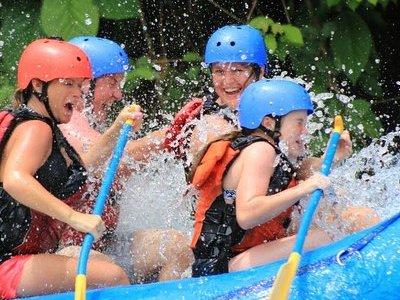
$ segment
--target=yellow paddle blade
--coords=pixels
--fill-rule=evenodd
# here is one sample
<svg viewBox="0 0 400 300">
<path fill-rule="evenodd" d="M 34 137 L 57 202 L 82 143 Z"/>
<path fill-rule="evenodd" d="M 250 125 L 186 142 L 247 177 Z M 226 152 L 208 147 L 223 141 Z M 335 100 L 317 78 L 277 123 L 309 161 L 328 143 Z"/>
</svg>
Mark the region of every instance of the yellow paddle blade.
<svg viewBox="0 0 400 300">
<path fill-rule="evenodd" d="M 84 274 L 80 274 L 76 276 L 75 283 L 75 295 L 74 299 L 77 300 L 85 300 L 86 298 L 86 288 L 87 284 L 86 279 L 86 275 Z"/>
<path fill-rule="evenodd" d="M 342 133 L 344 129 L 344 123 L 342 118 L 339 114 L 338 116 L 335 116 L 334 123 L 334 128 L 333 130 L 339 133 Z"/>
<path fill-rule="evenodd" d="M 289 294 L 292 281 L 296 274 L 298 266 L 300 261 L 301 255 L 296 252 L 292 252 L 289 257 L 288 261 L 280 267 L 279 271 L 273 285 L 269 300 L 284 300 L 288 299 Z"/>
</svg>

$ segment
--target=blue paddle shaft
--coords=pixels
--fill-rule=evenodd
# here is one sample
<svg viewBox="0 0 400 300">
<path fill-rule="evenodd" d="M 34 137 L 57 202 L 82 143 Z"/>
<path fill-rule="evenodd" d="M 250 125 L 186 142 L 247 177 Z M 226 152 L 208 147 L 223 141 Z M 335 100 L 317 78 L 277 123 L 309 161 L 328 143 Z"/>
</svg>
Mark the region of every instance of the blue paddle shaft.
<svg viewBox="0 0 400 300">
<path fill-rule="evenodd" d="M 318 189 L 313 192 L 311 196 L 303 217 L 302 218 L 293 251 L 301 254 L 306 236 L 314 213 L 317 207 L 321 197 L 323 193 L 321 189 Z M 340 133 L 335 131 L 332 134 L 326 150 L 326 152 L 321 168 L 321 173 L 325 175 L 329 175 L 331 167 L 334 157 L 340 138 Z"/>
<path fill-rule="evenodd" d="M 107 168 L 99 193 L 96 200 L 94 209 L 93 214 L 101 216 L 104 209 L 105 203 L 108 197 L 111 186 L 114 180 L 115 175 L 118 169 L 119 163 L 129 136 L 129 132 L 131 131 L 132 125 L 125 123 L 122 129 L 111 159 Z M 87 263 L 90 250 L 94 241 L 94 237 L 90 234 L 86 234 L 84 240 L 81 250 L 78 265 L 78 274 L 86 274 Z"/>
</svg>

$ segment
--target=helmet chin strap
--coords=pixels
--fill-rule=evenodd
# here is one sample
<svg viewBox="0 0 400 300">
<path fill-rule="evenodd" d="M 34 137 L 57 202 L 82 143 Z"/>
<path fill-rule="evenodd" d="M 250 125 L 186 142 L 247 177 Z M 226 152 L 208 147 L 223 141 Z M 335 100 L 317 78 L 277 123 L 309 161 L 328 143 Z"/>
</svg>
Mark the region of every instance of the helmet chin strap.
<svg viewBox="0 0 400 300">
<path fill-rule="evenodd" d="M 33 88 L 32 94 L 38 98 L 40 102 L 42 102 L 43 103 L 48 114 L 51 120 L 55 122 L 55 124 L 59 124 L 59 122 L 55 117 L 50 107 L 49 102 L 47 90 L 48 90 L 49 83 L 47 82 L 43 82 L 42 85 L 42 91 L 40 92 L 38 92 L 34 89 Z"/>
<path fill-rule="evenodd" d="M 276 144 L 277 146 L 278 144 L 280 139 L 281 133 L 280 134 L 281 125 L 281 117 L 273 117 L 271 118 L 275 119 L 275 126 L 274 130 L 269 129 L 264 126 L 261 123 L 259 127 L 267 136 L 268 136 L 272 138 Z"/>
</svg>

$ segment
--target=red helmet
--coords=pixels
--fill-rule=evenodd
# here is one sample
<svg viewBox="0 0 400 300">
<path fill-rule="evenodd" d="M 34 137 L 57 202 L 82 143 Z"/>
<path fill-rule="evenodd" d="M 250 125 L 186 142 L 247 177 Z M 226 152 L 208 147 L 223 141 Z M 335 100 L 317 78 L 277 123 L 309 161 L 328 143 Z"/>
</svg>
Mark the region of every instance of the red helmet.
<svg viewBox="0 0 400 300">
<path fill-rule="evenodd" d="M 67 42 L 53 39 L 38 39 L 27 46 L 23 52 L 19 61 L 18 68 L 18 89 L 24 89 L 28 86 L 32 79 L 36 78 L 46 82 L 50 81 L 57 78 L 92 78 L 92 73 L 89 61 L 85 53 L 78 47 Z"/>
</svg>

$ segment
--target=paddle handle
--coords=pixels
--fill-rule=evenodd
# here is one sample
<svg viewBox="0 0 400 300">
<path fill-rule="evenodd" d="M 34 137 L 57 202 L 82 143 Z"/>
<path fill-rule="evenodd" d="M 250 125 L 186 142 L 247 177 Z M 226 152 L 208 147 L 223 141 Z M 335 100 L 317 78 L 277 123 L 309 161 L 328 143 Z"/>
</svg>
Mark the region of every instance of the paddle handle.
<svg viewBox="0 0 400 300">
<path fill-rule="evenodd" d="M 312 194 L 309 201 L 304 214 L 302 218 L 293 251 L 301 254 L 306 236 L 315 211 L 318 205 L 323 193 L 322 189 L 316 189 Z M 329 175 L 331 167 L 332 166 L 337 147 L 339 143 L 341 133 L 343 132 L 343 121 L 340 116 L 336 116 L 334 128 L 329 141 L 320 171 L 324 175 Z"/>
<path fill-rule="evenodd" d="M 94 209 L 93 214 L 101 216 L 104 209 L 105 203 L 108 197 L 111 186 L 114 180 L 115 175 L 118 169 L 119 163 L 124 150 L 126 144 L 128 140 L 129 133 L 132 128 L 132 120 L 128 120 L 124 124 L 119 137 L 109 164 L 104 177 L 98 196 L 96 200 Z M 86 274 L 87 263 L 90 250 L 94 240 L 94 237 L 90 234 L 86 234 L 84 240 L 81 250 L 78 265 L 78 275 L 82 274 Z"/>
</svg>

